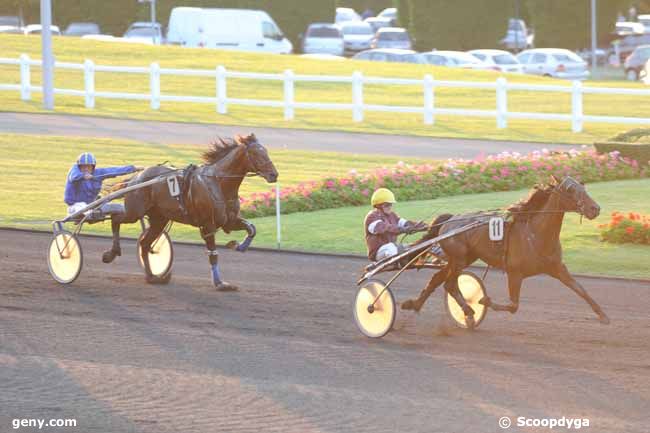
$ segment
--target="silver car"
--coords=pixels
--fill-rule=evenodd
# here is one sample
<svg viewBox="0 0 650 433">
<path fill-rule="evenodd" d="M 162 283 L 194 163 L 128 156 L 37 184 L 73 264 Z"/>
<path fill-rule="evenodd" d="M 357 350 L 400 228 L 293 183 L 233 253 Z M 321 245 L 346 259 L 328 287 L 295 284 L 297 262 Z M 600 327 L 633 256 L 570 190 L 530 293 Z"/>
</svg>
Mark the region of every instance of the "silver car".
<svg viewBox="0 0 650 433">
<path fill-rule="evenodd" d="M 372 49 L 358 53 L 352 58 L 355 60 L 382 61 L 387 62 L 408 63 L 423 64 L 425 63 L 423 59 L 419 54 L 412 50 L 394 49 Z"/>
<path fill-rule="evenodd" d="M 412 49 L 412 43 L 408 33 L 405 28 L 391 27 L 385 27 L 378 30 L 371 44 L 371 48 L 392 48 L 410 50 Z"/>
<path fill-rule="evenodd" d="M 354 53 L 369 49 L 374 33 L 371 26 L 367 23 L 360 21 L 351 21 L 340 24 L 343 36 L 345 52 L 348 53 Z"/>
<path fill-rule="evenodd" d="M 554 48 L 543 48 L 539 49 L 533 49 L 524 51 L 518 54 L 517 58 L 524 68 L 524 73 L 571 80 L 588 78 L 590 75 L 586 62 L 576 54 L 569 50 Z"/>
</svg>

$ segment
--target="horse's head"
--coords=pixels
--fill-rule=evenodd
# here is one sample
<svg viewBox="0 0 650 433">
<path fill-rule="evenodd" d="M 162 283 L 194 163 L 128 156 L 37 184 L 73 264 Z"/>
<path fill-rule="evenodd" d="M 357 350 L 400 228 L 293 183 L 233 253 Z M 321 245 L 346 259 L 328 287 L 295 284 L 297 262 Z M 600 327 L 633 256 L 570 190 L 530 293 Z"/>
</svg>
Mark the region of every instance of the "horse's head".
<svg viewBox="0 0 650 433">
<path fill-rule="evenodd" d="M 591 220 L 596 218 L 600 213 L 600 206 L 588 194 L 584 185 L 572 178 L 567 176 L 560 180 L 553 176 L 552 177 L 553 192 L 559 193 L 560 199 L 560 205 L 563 211 L 575 211 Z"/>
<path fill-rule="evenodd" d="M 235 136 L 235 141 L 246 148 L 246 152 L 248 157 L 250 168 L 249 166 L 250 171 L 262 176 L 268 183 L 275 183 L 278 177 L 278 172 L 270 158 L 265 147 L 260 144 L 253 133 L 245 137 L 239 135 Z"/>
</svg>

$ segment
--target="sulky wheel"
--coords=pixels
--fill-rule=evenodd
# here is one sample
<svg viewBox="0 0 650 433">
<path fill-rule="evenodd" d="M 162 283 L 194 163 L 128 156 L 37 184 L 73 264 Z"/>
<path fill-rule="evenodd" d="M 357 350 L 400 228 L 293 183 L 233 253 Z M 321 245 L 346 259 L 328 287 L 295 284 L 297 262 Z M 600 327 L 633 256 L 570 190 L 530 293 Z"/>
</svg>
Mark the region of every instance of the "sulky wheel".
<svg viewBox="0 0 650 433">
<path fill-rule="evenodd" d="M 167 232 L 163 231 L 159 237 L 155 240 L 154 240 L 148 253 L 150 268 L 152 276 L 162 278 L 166 276 L 171 270 L 173 262 L 173 248 L 171 240 Z M 144 269 L 144 264 L 142 260 L 140 242 L 143 235 L 142 233 L 138 241 L 138 259 L 140 264 Z"/>
<path fill-rule="evenodd" d="M 475 312 L 474 319 L 475 323 L 474 328 L 478 327 L 485 317 L 488 308 L 478 302 L 486 296 L 485 288 L 481 279 L 473 273 L 469 272 L 462 272 L 458 278 L 458 286 L 461 293 L 467 303 Z M 454 321 L 456 325 L 462 328 L 467 328 L 464 312 L 452 296 L 447 293 L 445 299 L 445 304 L 447 312 Z"/>
<path fill-rule="evenodd" d="M 392 327 L 396 316 L 396 305 L 394 297 L 389 288 L 385 288 L 385 283 L 379 280 L 367 280 L 359 289 L 356 296 L 354 306 L 354 319 L 360 331 L 369 338 L 378 338 L 382 337 L 388 333 Z"/>
<path fill-rule="evenodd" d="M 83 258 L 81 246 L 76 236 L 67 231 L 61 231 L 55 233 L 53 238 L 50 243 L 48 249 L 47 257 L 49 272 L 56 281 L 62 284 L 68 284 L 73 282 L 79 275 L 81 271 L 83 263 Z"/>
</svg>

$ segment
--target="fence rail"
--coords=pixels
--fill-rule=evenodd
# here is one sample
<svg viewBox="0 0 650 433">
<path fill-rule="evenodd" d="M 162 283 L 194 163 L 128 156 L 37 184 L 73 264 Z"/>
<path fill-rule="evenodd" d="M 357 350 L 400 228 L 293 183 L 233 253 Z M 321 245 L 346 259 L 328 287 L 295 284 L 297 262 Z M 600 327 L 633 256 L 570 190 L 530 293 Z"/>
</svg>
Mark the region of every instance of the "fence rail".
<svg viewBox="0 0 650 433">
<path fill-rule="evenodd" d="M 223 66 L 217 66 L 214 70 L 198 69 L 161 68 L 156 62 L 147 67 L 136 67 L 97 65 L 90 60 L 80 63 L 55 62 L 55 68 L 84 71 L 84 89 L 54 89 L 55 94 L 84 97 L 86 108 L 94 109 L 96 98 L 139 100 L 148 100 L 152 110 L 159 110 L 161 102 L 188 102 L 214 105 L 217 113 L 227 114 L 229 105 L 236 105 L 283 108 L 285 120 L 294 120 L 296 109 L 323 110 L 350 110 L 354 122 L 363 122 L 366 111 L 422 114 L 424 124 L 434 124 L 436 115 L 485 117 L 495 118 L 497 129 L 507 128 L 509 119 L 569 121 L 573 132 L 582 132 L 584 122 L 599 123 L 641 124 L 650 125 L 650 118 L 590 115 L 583 114 L 583 94 L 594 94 L 650 96 L 650 90 L 614 88 L 586 87 L 579 81 L 573 81 L 570 86 L 510 83 L 502 76 L 491 82 L 479 82 L 436 80 L 428 74 L 421 79 L 390 78 L 365 76 L 359 71 L 349 76 L 301 75 L 289 70 L 279 73 L 261 73 L 229 71 Z M 571 113 L 552 113 L 514 112 L 508 110 L 508 91 L 558 92 L 571 94 Z M 469 88 L 496 91 L 496 106 L 494 110 L 450 108 L 443 108 L 435 106 L 435 92 L 436 88 Z M 397 85 L 422 86 L 423 104 L 419 106 L 405 106 L 364 103 L 364 88 L 365 84 L 376 85 Z M 351 101 L 337 103 L 295 102 L 295 82 L 323 82 L 351 84 Z M 229 78 L 279 81 L 283 82 L 283 100 L 244 99 L 228 96 L 227 82 Z M 161 94 L 160 75 L 209 77 L 215 79 L 215 96 L 194 96 Z M 95 87 L 95 72 L 105 72 L 149 75 L 150 93 L 136 93 L 97 91 Z M 30 100 L 32 92 L 42 92 L 42 87 L 31 85 L 31 66 L 41 67 L 42 63 L 23 54 L 18 59 L 0 58 L 0 64 L 20 66 L 20 84 L 0 84 L 0 91 L 19 91 L 23 100 Z"/>
</svg>

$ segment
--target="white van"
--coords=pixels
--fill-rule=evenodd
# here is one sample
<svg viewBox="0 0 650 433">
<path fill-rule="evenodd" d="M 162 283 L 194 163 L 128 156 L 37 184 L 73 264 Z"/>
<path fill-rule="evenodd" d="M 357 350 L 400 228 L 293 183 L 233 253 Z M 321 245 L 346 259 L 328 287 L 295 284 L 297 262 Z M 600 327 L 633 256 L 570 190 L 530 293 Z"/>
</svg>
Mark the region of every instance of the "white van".
<svg viewBox="0 0 650 433">
<path fill-rule="evenodd" d="M 287 54 L 291 53 L 293 49 L 291 42 L 285 38 L 275 22 L 266 12 L 260 10 L 177 7 L 172 9 L 170 16 L 167 37 L 167 43 L 191 47 L 201 47 Z"/>
</svg>

